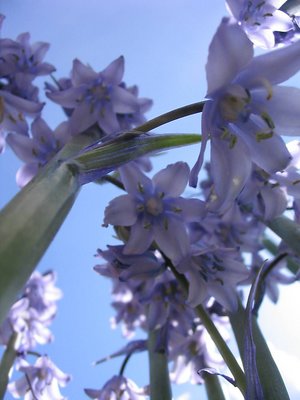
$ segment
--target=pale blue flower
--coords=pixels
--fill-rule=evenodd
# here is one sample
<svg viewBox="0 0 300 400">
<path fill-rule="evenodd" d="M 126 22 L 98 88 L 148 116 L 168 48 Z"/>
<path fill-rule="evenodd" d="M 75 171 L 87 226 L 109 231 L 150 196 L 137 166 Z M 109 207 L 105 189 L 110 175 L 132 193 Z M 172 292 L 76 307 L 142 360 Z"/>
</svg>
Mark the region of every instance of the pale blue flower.
<svg viewBox="0 0 300 400">
<path fill-rule="evenodd" d="M 31 125 L 31 130 L 32 136 L 30 136 L 18 133 L 11 133 L 7 135 L 6 140 L 7 143 L 21 160 L 26 163 L 17 171 L 16 179 L 18 186 L 23 187 L 36 175 L 40 168 L 44 166 L 63 146 L 70 138 L 69 122 L 62 122 L 53 132 L 42 118 L 39 117 L 35 119 Z"/>
<path fill-rule="evenodd" d="M 234 18 L 246 33 L 251 41 L 258 47 L 267 48 L 272 48 L 275 44 L 274 31 L 285 32 L 293 29 L 293 24 L 292 19 L 288 14 L 278 9 L 287 1 L 285 0 L 226 0 L 227 7 Z"/>
<path fill-rule="evenodd" d="M 109 134 L 115 133 L 121 130 L 121 126 L 119 121 L 122 115 L 135 115 L 147 108 L 147 104 L 143 101 L 138 99 L 135 93 L 125 88 L 122 82 L 124 71 L 124 58 L 121 56 L 115 60 L 102 71 L 97 73 L 89 66 L 84 65 L 78 59 L 74 59 L 71 77 L 72 87 L 65 90 L 48 92 L 47 96 L 52 100 L 63 106 L 66 109 L 73 109 L 70 119 L 70 123 L 72 134 L 75 135 L 84 131 L 95 124 L 99 126 L 104 133 Z"/>
<path fill-rule="evenodd" d="M 149 394 L 147 388 L 140 388 L 131 380 L 123 376 L 119 375 L 119 376 L 115 375 L 104 385 L 102 389 L 98 390 L 92 389 L 86 389 L 84 390 L 88 397 L 95 400 L 118 400 L 138 400 L 147 399 Z"/>
<path fill-rule="evenodd" d="M 49 400 L 60 400 L 65 399 L 60 392 L 60 387 L 64 387 L 70 381 L 70 376 L 61 371 L 47 356 L 41 356 L 36 361 L 34 365 L 30 365 L 25 359 L 18 359 L 17 369 L 25 375 L 13 382 L 10 382 L 7 389 L 14 398 L 21 398 L 25 400 L 34 400 L 38 399 Z"/>
<path fill-rule="evenodd" d="M 112 200 L 105 211 L 104 225 L 110 224 L 131 227 L 129 239 L 124 248 L 124 254 L 140 254 L 146 251 L 151 245 L 154 240 L 161 250 L 172 260 L 178 260 L 189 251 L 189 244 L 186 223 L 202 219 L 204 212 L 204 203 L 196 199 L 186 199 L 179 196 L 186 187 L 190 171 L 187 164 L 183 162 L 177 162 L 156 173 L 152 180 L 145 175 L 134 165 L 128 164 L 120 169 L 121 179 L 128 194 L 122 195 Z"/>
<path fill-rule="evenodd" d="M 211 138 L 211 170 L 214 183 L 214 192 L 215 198 L 224 209 L 229 206 L 231 201 L 237 197 L 246 183 L 252 171 L 252 162 L 270 174 L 283 170 L 291 160 L 291 156 L 283 140 L 279 135 L 298 135 L 300 130 L 300 115 L 299 111 L 300 97 L 300 89 L 277 85 L 294 75 L 300 68 L 300 42 L 285 47 L 253 58 L 253 46 L 245 34 L 238 25 L 232 23 L 227 19 L 223 19 L 210 45 L 208 60 L 206 67 L 208 86 L 207 98 L 202 115 L 202 145 L 198 160 L 192 171 L 190 180 L 191 186 L 196 186 L 198 173 L 203 162 L 204 153 L 207 141 Z"/>
</svg>

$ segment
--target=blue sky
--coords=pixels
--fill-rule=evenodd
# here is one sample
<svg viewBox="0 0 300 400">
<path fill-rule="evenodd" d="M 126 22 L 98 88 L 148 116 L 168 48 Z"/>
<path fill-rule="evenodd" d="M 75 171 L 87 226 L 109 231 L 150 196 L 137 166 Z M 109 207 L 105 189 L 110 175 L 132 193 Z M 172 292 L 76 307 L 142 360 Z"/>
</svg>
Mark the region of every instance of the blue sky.
<svg viewBox="0 0 300 400">
<path fill-rule="evenodd" d="M 74 58 L 78 58 L 84 63 L 89 63 L 96 71 L 100 71 L 109 63 L 123 53 L 125 57 L 125 80 L 129 85 L 138 84 L 141 96 L 152 98 L 155 103 L 146 117 L 150 118 L 179 106 L 202 100 L 206 92 L 205 66 L 209 43 L 222 17 L 226 12 L 224 2 L 220 0 L 112 0 L 108 1 L 98 0 L 1 0 L 1 12 L 6 16 L 2 36 L 14 38 L 20 33 L 29 31 L 33 42 L 41 40 L 52 44 L 45 59 L 57 67 L 56 78 L 68 76 Z M 114 241 L 112 230 L 101 227 L 104 209 L 109 200 L 120 192 L 114 188 L 89 184 L 81 192 L 68 218 L 39 265 L 39 270 L 56 269 L 58 277 L 58 285 L 64 292 L 53 328 L 55 340 L 46 350 L 59 367 L 73 376 L 73 380 L 63 392 L 70 399 L 83 398 L 82 388 L 87 387 L 99 388 L 114 374 L 118 372 L 121 360 L 114 360 L 97 367 L 91 367 L 93 361 L 113 352 L 124 345 L 119 329 L 111 332 L 108 319 L 113 315 L 109 305 L 110 284 L 91 270 L 97 261 L 94 257 L 97 248 L 103 248 Z M 278 309 L 268 303 L 262 310 L 262 327 L 275 345 L 299 357 L 300 353 L 298 342 L 300 319 L 289 311 L 288 301 L 284 300 Z M 14 175 L 20 163 L 8 149 L 0 159 L 0 181 L 1 185 L 0 206 L 4 205 L 17 191 Z M 197 157 L 198 146 L 176 150 L 155 159 L 156 169 L 178 160 L 185 160 L 192 166 Z M 157 132 L 200 132 L 200 116 L 195 116 L 161 127 Z M 145 356 L 141 355 L 129 363 L 128 373 L 141 385 L 147 383 L 147 368 Z M 62 111 L 55 105 L 47 104 L 43 115 L 49 125 L 54 129 L 64 118 Z M 290 302 L 296 302 L 296 290 L 290 288 L 283 293 Z M 201 389 L 193 388 L 194 398 L 200 398 Z M 299 85 L 299 78 L 294 83 Z"/>
</svg>

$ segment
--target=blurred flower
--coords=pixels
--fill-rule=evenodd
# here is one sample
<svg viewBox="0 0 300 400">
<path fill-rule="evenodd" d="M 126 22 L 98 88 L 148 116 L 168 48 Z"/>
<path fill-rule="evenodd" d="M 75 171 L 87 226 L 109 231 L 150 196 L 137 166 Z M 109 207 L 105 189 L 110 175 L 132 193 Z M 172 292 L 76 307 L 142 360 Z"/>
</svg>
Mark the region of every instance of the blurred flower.
<svg viewBox="0 0 300 400">
<path fill-rule="evenodd" d="M 17 369 L 25 375 L 14 382 L 8 384 L 8 390 L 14 398 L 22 398 L 25 400 L 62 400 L 63 398 L 60 392 L 59 386 L 65 387 L 70 379 L 70 376 L 61 371 L 47 356 L 42 356 L 37 359 L 34 365 L 30 365 L 26 360 L 22 359 L 18 360 Z"/>
<path fill-rule="evenodd" d="M 89 398 L 96 400 L 139 400 L 148 398 L 148 392 L 147 388 L 140 388 L 131 380 L 122 376 L 114 376 L 99 390 L 89 389 L 85 389 L 85 392 Z"/>
<path fill-rule="evenodd" d="M 287 14 L 279 9 L 287 0 L 267 0 L 263 1 L 259 0 L 226 0 L 227 7 L 234 18 L 246 33 L 251 41 L 258 47 L 271 48 L 275 45 L 274 31 L 286 32 L 294 28 L 291 17 Z"/>
</svg>

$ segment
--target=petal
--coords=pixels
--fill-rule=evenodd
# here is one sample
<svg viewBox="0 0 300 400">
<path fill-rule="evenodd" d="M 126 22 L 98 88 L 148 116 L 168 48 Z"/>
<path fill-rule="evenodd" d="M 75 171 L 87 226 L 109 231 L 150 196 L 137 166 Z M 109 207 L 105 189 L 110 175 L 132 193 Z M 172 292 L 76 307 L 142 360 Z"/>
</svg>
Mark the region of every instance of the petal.
<svg viewBox="0 0 300 400">
<path fill-rule="evenodd" d="M 74 136 L 85 131 L 87 129 L 96 123 L 97 119 L 97 115 L 96 114 L 91 112 L 91 108 L 86 102 L 80 104 L 77 108 L 75 108 L 71 116 L 69 121 L 71 134 Z"/>
<path fill-rule="evenodd" d="M 237 132 L 247 146 L 252 159 L 256 164 L 267 172 L 272 174 L 272 173 L 283 170 L 289 163 L 291 159 L 291 156 L 287 149 L 283 139 L 279 135 L 275 134 L 270 138 L 257 141 L 256 137 L 256 133 L 261 131 L 266 128 L 261 126 L 260 121 L 255 120 L 253 114 L 247 124 L 244 123 Z"/>
<path fill-rule="evenodd" d="M 114 87 L 112 90 L 111 95 L 112 103 L 114 112 L 123 114 L 128 113 L 133 113 L 138 111 L 139 110 L 139 106 L 137 98 L 128 91 L 120 87 Z"/>
<path fill-rule="evenodd" d="M 115 60 L 106 67 L 101 73 L 106 82 L 114 85 L 118 85 L 121 83 L 124 73 L 124 58 L 125 57 L 121 56 Z"/>
<path fill-rule="evenodd" d="M 255 46 L 267 49 L 272 49 L 275 45 L 275 39 L 274 34 L 272 30 L 267 28 L 262 28 L 258 30 L 248 29 L 247 28 L 247 33 L 250 39 L 254 44 Z"/>
<path fill-rule="evenodd" d="M 74 108 L 78 106 L 78 102 L 81 101 L 85 93 L 85 88 L 84 86 L 80 86 L 78 87 L 72 87 L 65 90 L 52 92 L 46 92 L 47 97 L 56 103 L 57 103 L 64 107 L 69 108 Z"/>
<path fill-rule="evenodd" d="M 177 162 L 177 163 L 169 165 L 155 174 L 152 180 L 155 187 L 156 193 L 162 193 L 169 197 L 176 197 L 180 195 L 184 190 L 188 182 L 189 174 L 190 170 L 188 164 L 184 162 Z"/>
<path fill-rule="evenodd" d="M 274 31 L 285 32 L 290 30 L 293 29 L 293 25 L 291 17 L 287 14 L 286 13 L 279 10 L 276 10 L 272 12 L 273 16 L 271 19 L 271 23 L 269 24 L 270 28 Z"/>
<path fill-rule="evenodd" d="M 189 253 L 190 246 L 187 233 L 186 228 L 184 223 L 178 219 L 171 216 L 155 222 L 153 226 L 154 235 L 154 239 L 157 243 L 159 247 L 166 256 L 170 258 L 174 264 L 176 264 Z"/>
<path fill-rule="evenodd" d="M 7 106 L 11 107 L 14 109 L 18 110 L 18 112 L 23 112 L 30 115 L 34 116 L 40 113 L 45 104 L 41 103 L 38 103 L 24 99 L 20 97 L 14 95 L 8 92 L 0 90 L 0 98 L 2 97 Z"/>
<path fill-rule="evenodd" d="M 112 134 L 117 132 L 120 131 L 120 127 L 116 114 L 113 110 L 111 106 L 106 106 L 105 108 L 101 109 L 100 113 L 97 116 L 97 120 L 98 124 L 103 131 L 107 134 Z"/>
<path fill-rule="evenodd" d="M 78 86 L 84 84 L 89 84 L 95 80 L 99 77 L 99 74 L 98 74 L 89 66 L 84 65 L 80 60 L 74 58 L 72 71 L 71 75 L 74 86 Z"/>
<path fill-rule="evenodd" d="M 283 82 L 293 76 L 300 68 L 300 40 L 295 43 L 284 47 L 253 58 L 252 60 L 237 77 L 236 82 L 249 89 L 264 87 L 266 80 L 271 84 L 277 84 Z"/>
<path fill-rule="evenodd" d="M 136 224 L 131 227 L 130 237 L 124 248 L 123 253 L 126 254 L 143 254 L 150 246 L 153 240 L 153 232 L 151 228 L 144 228 L 144 220 L 139 220 Z"/>
<path fill-rule="evenodd" d="M 234 24 L 224 17 L 210 45 L 208 59 L 206 66 L 206 71 L 208 86 L 207 96 L 209 97 L 211 93 L 230 83 L 241 69 L 245 67 L 249 63 L 253 56 L 253 46 L 244 32 L 237 24 Z"/>
<path fill-rule="evenodd" d="M 186 273 L 186 277 L 189 283 L 188 299 L 187 300 L 188 304 L 192 307 L 196 307 L 198 305 L 202 303 L 206 300 L 208 295 L 207 290 L 207 284 L 202 277 L 201 274 L 196 271 L 193 271 L 193 270 Z"/>
<path fill-rule="evenodd" d="M 261 103 L 262 111 L 266 112 L 271 118 L 275 126 L 276 132 L 281 135 L 299 135 L 300 129 L 300 115 L 299 111 L 300 97 L 300 89 L 298 88 L 282 86 L 275 86 L 273 89 L 273 93 L 270 99 L 266 100 L 266 92 L 263 90 L 254 92 L 252 98 L 253 102 Z"/>
<path fill-rule="evenodd" d="M 223 212 L 231 205 L 243 188 L 251 173 L 252 169 L 252 161 L 248 150 L 242 141 L 238 139 L 234 146 L 231 148 L 225 140 L 213 138 L 211 142 L 211 171 L 214 183 L 214 192 L 210 199 L 209 208 L 211 210 Z"/>
<path fill-rule="evenodd" d="M 109 203 L 105 210 L 104 224 L 118 225 L 123 226 L 130 226 L 134 224 L 137 219 L 137 215 L 136 204 L 132 197 L 128 195 L 122 195 L 115 198 L 111 201 Z"/>
<path fill-rule="evenodd" d="M 19 158 L 25 162 L 30 162 L 34 160 L 35 160 L 34 151 L 34 143 L 32 139 L 31 139 L 27 136 L 21 134 L 15 133 L 13 134 L 8 134 L 6 138 L 7 143 L 12 149 Z"/>
<path fill-rule="evenodd" d="M 119 168 L 119 172 L 121 177 L 122 183 L 124 184 L 126 191 L 130 194 L 139 196 L 144 193 L 152 194 L 153 188 L 152 181 L 137 168 L 136 164 L 131 164 L 131 163 L 123 166 Z"/>
<path fill-rule="evenodd" d="M 31 181 L 33 177 L 37 174 L 38 170 L 39 170 L 38 163 L 30 163 L 23 165 L 17 172 L 16 177 L 16 181 L 17 185 L 21 188 Z"/>
<path fill-rule="evenodd" d="M 205 204 L 203 201 L 196 199 L 190 199 L 179 197 L 180 198 L 172 199 L 171 206 L 173 210 L 174 208 L 180 210 L 177 215 L 181 218 L 186 222 L 198 221 L 203 219 L 204 214 L 205 210 Z"/>
</svg>

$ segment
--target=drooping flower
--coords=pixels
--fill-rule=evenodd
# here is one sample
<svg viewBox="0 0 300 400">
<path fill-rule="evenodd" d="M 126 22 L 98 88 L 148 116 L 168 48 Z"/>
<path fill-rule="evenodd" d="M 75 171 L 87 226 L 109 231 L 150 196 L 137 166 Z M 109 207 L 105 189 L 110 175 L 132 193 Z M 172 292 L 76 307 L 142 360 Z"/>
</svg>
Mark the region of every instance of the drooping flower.
<svg viewBox="0 0 300 400">
<path fill-rule="evenodd" d="M 293 29 L 293 25 L 292 18 L 287 14 L 279 9 L 287 0 L 263 0 L 265 1 L 257 0 L 226 0 L 227 7 L 234 18 L 246 33 L 251 41 L 258 47 L 267 48 L 272 48 L 275 44 L 274 31 L 282 32 L 286 32 Z"/>
<path fill-rule="evenodd" d="M 43 400 L 60 400 L 65 399 L 60 392 L 60 386 L 63 387 L 69 382 L 70 376 L 61 371 L 47 356 L 41 356 L 36 361 L 34 365 L 30 365 L 26 360 L 22 359 L 18 360 L 17 369 L 25 375 L 13 382 L 9 383 L 8 390 L 14 398 L 22 398 L 25 400 L 34 400 L 38 399 Z"/>
<path fill-rule="evenodd" d="M 211 43 L 206 67 L 208 86 L 207 99 L 202 116 L 202 131 L 203 139 L 200 154 L 196 164 L 192 170 L 190 182 L 192 186 L 196 186 L 198 173 L 202 164 L 207 141 L 211 137 L 211 170 L 214 183 L 216 206 L 226 209 L 237 196 L 245 185 L 252 171 L 252 162 L 268 173 L 272 174 L 285 168 L 292 159 L 283 140 L 279 135 L 295 135 L 299 133 L 300 125 L 299 109 L 300 97 L 300 89 L 277 85 L 294 75 L 300 68 L 300 42 L 285 47 L 253 58 L 253 47 L 246 35 L 237 24 L 232 24 L 228 19 L 224 18 Z"/>
<path fill-rule="evenodd" d="M 17 133 L 11 133 L 7 135 L 6 141 L 19 158 L 25 162 L 25 163 L 18 171 L 16 176 L 17 184 L 21 187 L 25 186 L 37 173 L 39 169 L 47 163 L 63 146 L 68 140 L 70 136 L 68 122 L 62 122 L 53 132 L 42 118 L 38 117 L 33 122 L 31 125 L 31 130 L 32 136 L 25 135 Z"/>
<path fill-rule="evenodd" d="M 117 197 L 110 202 L 105 211 L 104 224 L 108 224 L 131 227 L 129 239 L 124 248 L 124 254 L 140 254 L 147 250 L 154 240 L 162 251 L 173 260 L 177 260 L 187 253 L 189 246 L 186 223 L 201 219 L 204 213 L 204 203 L 197 199 L 187 199 L 180 197 L 187 183 L 189 174 L 189 166 L 182 161 L 169 166 L 155 174 L 152 180 L 146 176 L 134 165 L 127 164 L 119 170 L 121 179 L 128 194 Z"/>
<path fill-rule="evenodd" d="M 148 102 L 137 98 L 136 92 L 126 88 L 122 81 L 124 70 L 124 58 L 121 56 L 115 60 L 102 71 L 97 73 L 89 66 L 84 65 L 78 59 L 74 59 L 71 77 L 72 87 L 65 90 L 48 92 L 47 96 L 51 99 L 67 109 L 73 109 L 70 119 L 70 123 L 72 134 L 75 135 L 84 131 L 96 123 L 105 134 L 115 133 L 121 130 L 120 120 L 123 116 L 130 115 L 137 119 L 137 115 L 144 112 L 147 107 Z"/>
<path fill-rule="evenodd" d="M 85 389 L 85 392 L 89 398 L 96 400 L 140 400 L 148 398 L 148 392 L 147 388 L 139 388 L 132 380 L 119 375 L 119 376 L 115 375 L 104 385 L 102 389 L 98 390 L 92 389 Z"/>
<path fill-rule="evenodd" d="M 0 327 L 0 343 L 6 346 L 12 334 L 17 333 L 15 348 L 18 352 L 23 353 L 33 349 L 38 344 L 45 344 L 49 342 L 54 338 L 49 328 L 48 328 L 56 314 L 57 308 L 56 302 L 62 297 L 62 293 L 58 288 L 54 286 L 55 280 L 55 276 L 53 272 L 49 272 L 43 275 L 38 272 L 34 272 L 25 287 L 20 299 L 14 303 L 9 312 L 7 317 Z"/>
<path fill-rule="evenodd" d="M 190 255 L 182 259 L 176 268 L 179 272 L 184 274 L 189 283 L 188 302 L 192 307 L 203 304 L 212 297 L 228 310 L 232 311 L 236 310 L 238 303 L 238 298 L 236 288 L 237 284 L 247 278 L 249 274 L 243 263 L 239 260 L 235 260 L 236 252 L 231 249 L 224 249 L 210 250 L 205 248 L 203 249 L 195 247 L 191 249 Z"/>
</svg>

